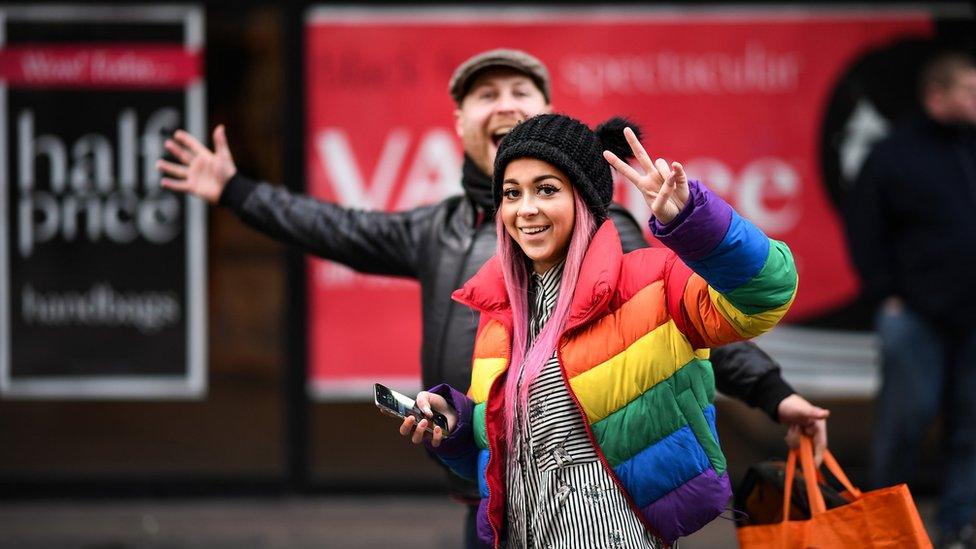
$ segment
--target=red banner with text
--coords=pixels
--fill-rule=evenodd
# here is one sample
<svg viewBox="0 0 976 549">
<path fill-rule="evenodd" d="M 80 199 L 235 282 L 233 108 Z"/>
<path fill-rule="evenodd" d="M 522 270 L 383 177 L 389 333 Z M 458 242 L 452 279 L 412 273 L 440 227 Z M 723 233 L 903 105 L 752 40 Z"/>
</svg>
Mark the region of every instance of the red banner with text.
<svg viewBox="0 0 976 549">
<path fill-rule="evenodd" d="M 473 54 L 497 47 L 521 48 L 539 57 L 551 70 L 553 108 L 594 125 L 613 115 L 625 115 L 644 127 L 644 144 L 652 156 L 682 161 L 690 175 L 705 182 L 771 236 L 790 244 L 800 272 L 800 290 L 787 321 L 815 318 L 849 302 L 859 291 L 843 239 L 843 229 L 822 173 L 818 147 L 825 110 L 841 75 L 865 51 L 904 36 L 930 36 L 932 16 L 916 9 L 879 12 L 766 9 L 729 11 L 516 11 L 508 16 L 486 11 L 361 11 L 312 9 L 307 17 L 306 54 L 307 129 L 305 147 L 308 191 L 314 196 L 356 208 L 400 211 L 460 193 L 461 146 L 453 131 L 453 104 L 446 87 L 454 67 Z M 420 327 L 419 290 L 414 281 L 361 275 L 331 262 L 314 259 L 308 261 L 308 312 L 309 374 L 313 393 L 322 397 L 365 396 L 374 381 L 385 381 L 405 390 L 418 387 Z M 626 185 L 618 185 L 617 198 L 641 220 L 649 214 L 640 196 Z"/>
</svg>

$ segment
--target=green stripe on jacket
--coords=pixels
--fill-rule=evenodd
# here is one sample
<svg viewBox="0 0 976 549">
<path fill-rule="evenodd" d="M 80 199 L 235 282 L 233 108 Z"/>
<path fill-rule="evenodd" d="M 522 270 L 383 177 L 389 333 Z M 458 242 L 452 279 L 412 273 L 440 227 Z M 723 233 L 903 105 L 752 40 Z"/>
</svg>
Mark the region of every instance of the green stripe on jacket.
<svg viewBox="0 0 976 549">
<path fill-rule="evenodd" d="M 473 412 L 473 417 L 472 421 L 474 437 L 475 442 L 478 448 L 483 449 L 487 449 L 488 447 L 486 428 L 486 417 L 485 419 L 486 402 L 482 402 L 475 405 Z"/>
<path fill-rule="evenodd" d="M 791 252 L 787 246 L 782 242 L 770 239 L 769 251 L 763 268 L 749 282 L 730 292 L 723 294 L 726 299 L 741 312 L 747 315 L 753 315 L 782 306 L 792 298 L 796 288 L 797 274 Z"/>
<path fill-rule="evenodd" d="M 700 416 L 702 410 L 714 400 L 714 384 L 712 368 L 707 360 L 694 358 L 668 378 L 660 382 L 605 418 L 592 425 L 593 434 L 612 468 L 619 465 L 654 443 L 690 423 L 685 414 L 692 415 L 692 423 L 698 422 L 694 415 Z M 724 470 L 724 461 L 717 441 L 710 435 L 702 441 L 706 452 L 715 466 L 721 464 Z M 688 410 L 682 412 L 679 400 L 681 394 L 688 394 L 697 405 L 698 413 L 694 414 Z"/>
</svg>

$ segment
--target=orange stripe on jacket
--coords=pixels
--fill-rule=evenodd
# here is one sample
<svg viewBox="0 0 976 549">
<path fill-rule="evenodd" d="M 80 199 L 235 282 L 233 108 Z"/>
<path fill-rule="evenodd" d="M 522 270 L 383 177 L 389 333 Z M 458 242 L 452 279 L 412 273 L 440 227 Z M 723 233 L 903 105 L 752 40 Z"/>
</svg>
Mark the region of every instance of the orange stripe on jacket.
<svg viewBox="0 0 976 549">
<path fill-rule="evenodd" d="M 704 347 L 714 347 L 742 339 L 732 324 L 719 311 L 711 301 L 708 284 L 700 275 L 694 274 L 688 279 L 683 296 L 683 304 L 688 311 L 699 311 L 699 315 L 693 314 L 687 315 L 688 320 L 693 328 L 702 339 Z"/>
<path fill-rule="evenodd" d="M 668 321 L 668 313 L 665 305 L 664 282 L 659 279 L 639 291 L 612 313 L 604 316 L 573 337 L 561 350 L 561 356 L 567 376 L 572 378 L 600 364 L 623 352 L 639 339 Z"/>
<path fill-rule="evenodd" d="M 508 357 L 509 353 L 508 346 L 508 335 L 506 329 L 502 323 L 498 321 L 487 321 L 476 337 L 475 349 L 473 359 L 488 358 Z"/>
</svg>

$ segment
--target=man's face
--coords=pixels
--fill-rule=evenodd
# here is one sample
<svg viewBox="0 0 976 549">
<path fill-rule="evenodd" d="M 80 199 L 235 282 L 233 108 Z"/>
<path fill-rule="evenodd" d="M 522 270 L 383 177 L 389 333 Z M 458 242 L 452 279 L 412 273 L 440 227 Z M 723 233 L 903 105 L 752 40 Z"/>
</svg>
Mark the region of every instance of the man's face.
<svg viewBox="0 0 976 549">
<path fill-rule="evenodd" d="M 940 121 L 954 123 L 964 123 L 976 126 L 976 69 L 966 68 L 958 71 L 951 85 L 947 88 L 937 89 L 930 92 L 928 107 L 931 115 Z"/>
<path fill-rule="evenodd" d="M 526 74 L 506 68 L 493 68 L 484 70 L 478 75 L 455 113 L 455 129 L 462 142 L 465 153 L 487 174 L 491 176 L 499 142 L 515 124 L 535 115 L 550 112 L 550 106 L 541 91 Z"/>
</svg>

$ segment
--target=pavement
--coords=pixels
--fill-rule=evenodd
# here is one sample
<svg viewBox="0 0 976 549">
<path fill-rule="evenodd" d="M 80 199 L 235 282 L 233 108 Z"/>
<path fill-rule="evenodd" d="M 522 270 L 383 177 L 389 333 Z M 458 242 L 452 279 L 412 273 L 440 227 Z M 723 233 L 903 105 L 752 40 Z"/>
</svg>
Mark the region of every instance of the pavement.
<svg viewBox="0 0 976 549">
<path fill-rule="evenodd" d="M 0 502 L 0 549 L 378 549 L 392 547 L 399 549 L 446 549 L 460 547 L 464 508 L 442 496 L 358 496 L 234 498 L 173 500 L 73 500 Z M 680 549 L 729 549 L 737 547 L 732 521 L 717 519 L 702 530 L 680 542 Z M 933 507 L 929 501 L 919 504 L 924 519 L 931 519 Z"/>
</svg>

